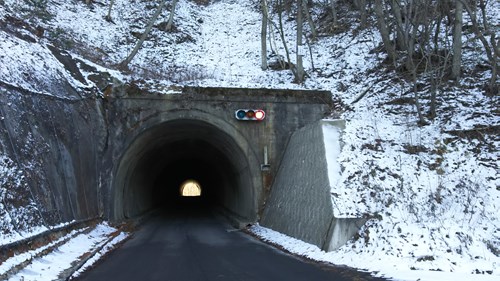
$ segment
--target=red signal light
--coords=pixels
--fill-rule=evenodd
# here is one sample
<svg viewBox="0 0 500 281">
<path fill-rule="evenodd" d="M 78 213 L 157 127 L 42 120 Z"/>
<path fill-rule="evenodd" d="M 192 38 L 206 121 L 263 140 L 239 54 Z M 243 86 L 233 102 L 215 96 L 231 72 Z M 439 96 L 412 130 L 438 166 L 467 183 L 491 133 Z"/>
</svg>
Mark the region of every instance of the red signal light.
<svg viewBox="0 0 500 281">
<path fill-rule="evenodd" d="M 262 121 L 265 117 L 265 111 L 261 109 L 239 109 L 235 111 L 235 116 L 237 120 L 248 121 Z"/>
<path fill-rule="evenodd" d="M 255 119 L 257 119 L 259 121 L 264 119 L 265 117 L 265 112 L 262 110 L 256 110 L 254 114 Z"/>
</svg>

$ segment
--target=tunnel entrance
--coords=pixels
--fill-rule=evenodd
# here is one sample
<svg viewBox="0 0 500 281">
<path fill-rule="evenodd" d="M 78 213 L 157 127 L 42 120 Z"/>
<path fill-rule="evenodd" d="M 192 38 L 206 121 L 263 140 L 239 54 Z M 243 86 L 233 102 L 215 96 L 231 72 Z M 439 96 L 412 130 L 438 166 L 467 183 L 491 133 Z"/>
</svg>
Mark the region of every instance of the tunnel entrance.
<svg viewBox="0 0 500 281">
<path fill-rule="evenodd" d="M 252 167 L 258 167 L 259 163 L 252 159 L 252 153 L 249 149 L 245 139 L 238 135 L 237 130 L 229 125 L 222 128 L 201 120 L 182 119 L 165 122 L 154 126 L 144 131 L 133 140 L 120 160 L 114 181 L 112 195 L 112 218 L 116 220 L 136 217 L 150 210 L 161 208 L 190 209 L 194 204 L 217 208 L 249 221 L 254 221 L 257 216 L 258 204 L 259 176 Z M 182 185 L 190 180 L 195 181 L 202 190 L 201 194 L 194 200 L 187 200 L 182 193 Z"/>
</svg>

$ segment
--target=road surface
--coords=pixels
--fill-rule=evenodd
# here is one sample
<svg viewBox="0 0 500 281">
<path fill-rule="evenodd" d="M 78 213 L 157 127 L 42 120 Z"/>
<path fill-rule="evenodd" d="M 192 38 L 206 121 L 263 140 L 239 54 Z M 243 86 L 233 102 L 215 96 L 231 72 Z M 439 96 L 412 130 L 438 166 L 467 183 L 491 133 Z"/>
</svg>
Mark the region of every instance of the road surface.
<svg viewBox="0 0 500 281">
<path fill-rule="evenodd" d="M 272 281 L 283 280 L 290 281 L 299 280 L 316 281 L 327 280 L 331 281 L 356 280 L 382 280 L 371 277 L 369 274 L 357 272 L 351 269 L 333 267 L 321 265 L 286 254 L 232 227 L 209 211 L 203 212 L 196 210 L 196 212 L 164 212 L 149 219 L 134 233 L 132 237 L 120 247 L 112 252 L 103 260 L 76 280 L 89 280 L 151 281 L 155 280 L 170 281 L 207 281 L 216 280 L 239 281 Z"/>
</svg>

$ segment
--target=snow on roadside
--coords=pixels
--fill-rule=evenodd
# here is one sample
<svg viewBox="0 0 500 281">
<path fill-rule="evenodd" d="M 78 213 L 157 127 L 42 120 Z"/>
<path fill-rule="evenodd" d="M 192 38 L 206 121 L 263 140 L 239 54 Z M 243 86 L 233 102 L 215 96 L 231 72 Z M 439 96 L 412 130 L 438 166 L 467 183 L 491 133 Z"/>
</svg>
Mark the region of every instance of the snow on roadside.
<svg viewBox="0 0 500 281">
<path fill-rule="evenodd" d="M 389 278 L 389 280 L 414 281 L 468 281 L 472 280 L 477 281 L 497 281 L 500 275 L 496 274 L 492 275 L 484 274 L 474 274 L 463 272 L 426 271 L 418 270 L 402 269 L 400 264 L 405 263 L 405 259 L 394 257 L 390 260 L 378 257 L 376 252 L 369 256 L 351 255 L 343 255 L 336 252 L 324 252 L 316 246 L 288 236 L 270 229 L 258 225 L 254 225 L 249 228 L 251 232 L 265 241 L 281 247 L 290 252 L 307 258 L 312 260 L 331 263 L 337 265 L 346 265 L 364 271 L 372 272 L 373 276 Z"/>
<path fill-rule="evenodd" d="M 25 281 L 32 280 L 40 281 L 51 280 L 56 280 L 64 270 L 69 269 L 86 254 L 90 253 L 95 249 L 105 245 L 108 241 L 109 237 L 118 230 L 102 222 L 94 228 L 90 233 L 83 233 L 78 235 L 59 247 L 49 254 L 40 258 L 35 259 L 26 267 L 8 280 L 12 281 L 21 280 Z M 111 241 L 113 245 L 126 238 L 128 234 L 121 233 Z M 103 247 L 109 250 L 112 245 L 108 246 Z"/>
<path fill-rule="evenodd" d="M 99 260 L 107 253 L 114 249 L 118 244 L 125 240 L 129 236 L 127 233 L 121 232 L 121 233 L 110 241 L 99 251 L 82 265 L 77 271 L 72 274 L 69 280 L 70 280 L 79 276 L 93 265 Z"/>
</svg>

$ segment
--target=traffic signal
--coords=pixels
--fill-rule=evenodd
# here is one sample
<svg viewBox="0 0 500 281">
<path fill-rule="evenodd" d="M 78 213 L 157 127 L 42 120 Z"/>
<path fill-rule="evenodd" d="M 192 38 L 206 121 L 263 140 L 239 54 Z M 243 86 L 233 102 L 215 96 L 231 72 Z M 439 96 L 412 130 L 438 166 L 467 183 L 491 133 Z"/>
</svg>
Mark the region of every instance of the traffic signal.
<svg viewBox="0 0 500 281">
<path fill-rule="evenodd" d="M 250 121 L 261 121 L 265 118 L 265 114 L 264 110 L 260 109 L 239 109 L 235 111 L 235 116 L 237 120 Z"/>
</svg>

